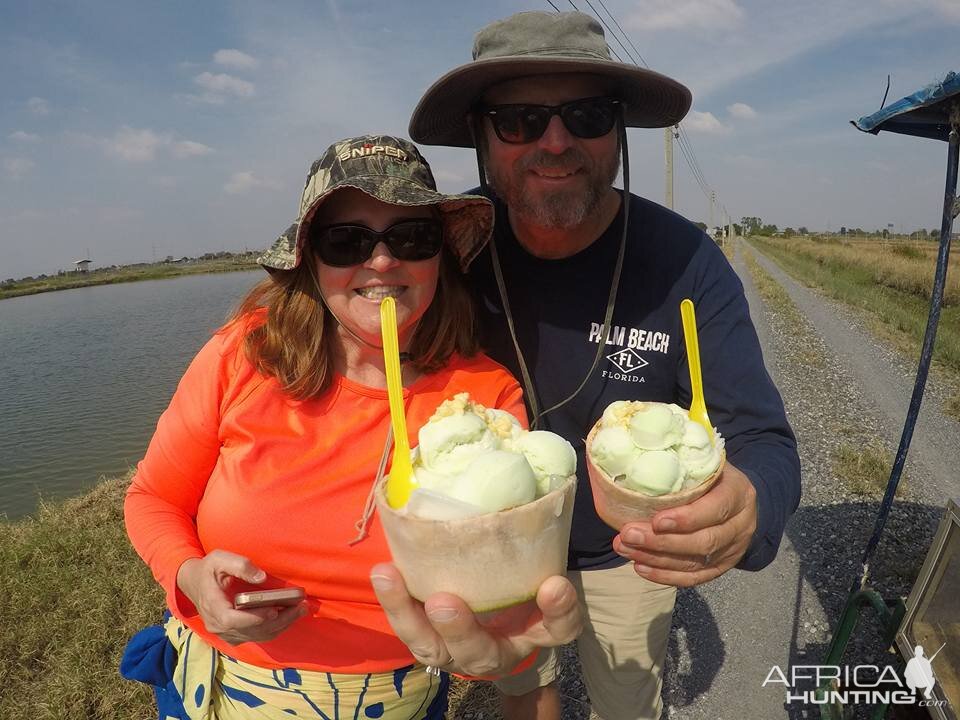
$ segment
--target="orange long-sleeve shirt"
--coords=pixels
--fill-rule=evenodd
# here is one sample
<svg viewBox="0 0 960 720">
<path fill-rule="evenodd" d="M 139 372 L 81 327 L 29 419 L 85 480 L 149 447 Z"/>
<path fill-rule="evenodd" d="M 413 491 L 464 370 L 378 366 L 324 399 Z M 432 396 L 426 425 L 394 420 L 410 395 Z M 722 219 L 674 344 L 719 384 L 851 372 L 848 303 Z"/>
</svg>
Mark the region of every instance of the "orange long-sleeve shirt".
<svg viewBox="0 0 960 720">
<path fill-rule="evenodd" d="M 389 423 L 387 390 L 367 387 L 340 376 L 320 398 L 296 402 L 282 392 L 276 379 L 258 374 L 243 352 L 244 322 L 235 322 L 217 333 L 201 350 L 187 370 L 140 463 L 125 502 L 126 527 L 134 546 L 165 590 L 170 610 L 213 646 L 240 660 L 269 668 L 290 667 L 340 673 L 382 672 L 413 662 L 408 649 L 395 637 L 367 579 L 370 567 L 391 557 L 378 518 L 371 520 L 368 538 L 351 546 L 383 450 Z M 245 556 L 271 576 L 263 586 L 302 585 L 319 608 L 270 642 L 231 646 L 206 630 L 193 604 L 175 586 L 180 564 L 219 548 Z M 422 378 L 404 391 L 410 446 L 417 445 L 417 431 L 443 400 L 465 390 L 479 403 L 507 410 L 526 423 L 519 385 L 504 368 L 482 355 L 467 359 L 454 356 L 444 370 Z"/>
</svg>

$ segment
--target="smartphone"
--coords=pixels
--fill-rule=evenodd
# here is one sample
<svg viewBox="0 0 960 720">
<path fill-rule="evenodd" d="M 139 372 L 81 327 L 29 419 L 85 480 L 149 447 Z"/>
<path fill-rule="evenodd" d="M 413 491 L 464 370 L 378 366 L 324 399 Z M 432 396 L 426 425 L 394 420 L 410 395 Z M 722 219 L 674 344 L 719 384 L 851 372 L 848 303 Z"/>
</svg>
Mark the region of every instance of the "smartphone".
<svg viewBox="0 0 960 720">
<path fill-rule="evenodd" d="M 234 609 L 247 609 L 276 606 L 292 606 L 296 605 L 305 598 L 305 592 L 303 588 L 297 587 L 288 587 L 284 588 L 241 592 L 234 596 Z"/>
</svg>

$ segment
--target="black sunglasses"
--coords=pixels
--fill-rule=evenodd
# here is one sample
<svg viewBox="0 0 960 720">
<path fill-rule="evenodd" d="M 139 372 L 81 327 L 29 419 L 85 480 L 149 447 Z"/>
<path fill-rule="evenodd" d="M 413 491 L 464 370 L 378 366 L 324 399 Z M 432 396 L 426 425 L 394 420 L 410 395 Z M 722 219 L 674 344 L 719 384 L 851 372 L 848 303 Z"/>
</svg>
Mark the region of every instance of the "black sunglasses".
<svg viewBox="0 0 960 720">
<path fill-rule="evenodd" d="M 501 141 L 511 144 L 522 144 L 532 142 L 542 136 L 554 115 L 559 115 L 567 130 L 574 136 L 584 139 L 600 138 L 614 127 L 621 101 L 607 97 L 595 97 L 576 100 L 555 106 L 531 104 L 508 104 L 483 107 L 478 111 L 490 119 L 495 132 Z"/>
<path fill-rule="evenodd" d="M 442 223 L 438 219 L 426 218 L 400 221 L 380 232 L 361 225 L 341 224 L 318 227 L 311 225 L 308 229 L 308 239 L 314 251 L 323 263 L 336 267 L 348 267 L 361 264 L 370 258 L 378 242 L 384 242 L 394 258 L 403 261 L 422 261 L 434 257 L 440 252 L 443 241 Z"/>
</svg>

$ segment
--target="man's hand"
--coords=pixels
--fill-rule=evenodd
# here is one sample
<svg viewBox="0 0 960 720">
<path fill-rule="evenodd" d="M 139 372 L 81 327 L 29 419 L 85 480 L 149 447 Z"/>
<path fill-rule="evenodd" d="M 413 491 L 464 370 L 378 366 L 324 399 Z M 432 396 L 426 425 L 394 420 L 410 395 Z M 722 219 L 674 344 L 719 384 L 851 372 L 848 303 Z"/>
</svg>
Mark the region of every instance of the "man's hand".
<svg viewBox="0 0 960 720">
<path fill-rule="evenodd" d="M 647 579 L 661 584 L 688 587 L 712 580 L 733 567 L 741 560 L 751 541 L 757 525 L 756 491 L 747 476 L 728 462 L 712 489 L 692 503 L 658 512 L 651 520 L 625 524 L 612 546 L 618 554 L 634 562 L 636 572 Z"/>
<path fill-rule="evenodd" d="M 575 590 L 568 580 L 560 576 L 549 577 L 540 587 L 536 597 L 536 607 L 525 621 L 500 627 L 490 624 L 484 626 L 462 600 L 450 593 L 436 593 L 421 603 L 410 596 L 399 572 L 393 564 L 381 563 L 371 569 L 371 580 L 377 597 L 398 637 L 405 643 L 419 662 L 451 672 L 489 678 L 500 677 L 507 674 L 536 648 L 558 646 L 571 641 L 578 636 L 582 628 L 582 615 Z"/>
</svg>

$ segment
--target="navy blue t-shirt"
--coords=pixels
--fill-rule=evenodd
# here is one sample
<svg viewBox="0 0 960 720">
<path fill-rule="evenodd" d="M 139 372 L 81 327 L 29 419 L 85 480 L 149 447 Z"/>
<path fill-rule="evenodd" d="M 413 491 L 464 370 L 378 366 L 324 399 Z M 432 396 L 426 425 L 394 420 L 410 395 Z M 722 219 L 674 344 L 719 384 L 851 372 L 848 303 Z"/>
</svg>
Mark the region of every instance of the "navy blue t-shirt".
<svg viewBox="0 0 960 720">
<path fill-rule="evenodd" d="M 749 476 L 758 491 L 758 529 L 740 568 L 759 569 L 774 559 L 787 519 L 799 503 L 800 471 L 794 436 L 786 420 L 782 401 L 765 368 L 741 283 L 717 245 L 688 220 L 650 201 L 632 195 L 627 245 L 611 330 L 602 327 L 622 230 L 622 211 L 598 240 L 573 256 L 556 260 L 536 258 L 524 250 L 513 235 L 503 204 L 497 201 L 497 248 L 520 347 L 534 384 L 540 411 L 568 397 L 585 378 L 601 341 L 605 344 L 601 360 L 576 398 L 544 418 L 538 428 L 557 432 L 577 449 L 578 485 L 569 555 L 570 570 L 598 569 L 624 563 L 610 545 L 615 534 L 595 513 L 584 457 L 584 438 L 608 404 L 616 400 L 670 401 L 689 408 L 691 393 L 679 308 L 681 300 L 688 297 L 695 303 L 706 401 L 711 420 L 726 439 L 727 459 Z M 473 263 L 469 272 L 478 296 L 484 351 L 522 378 L 507 324 L 487 248 Z"/>
</svg>

